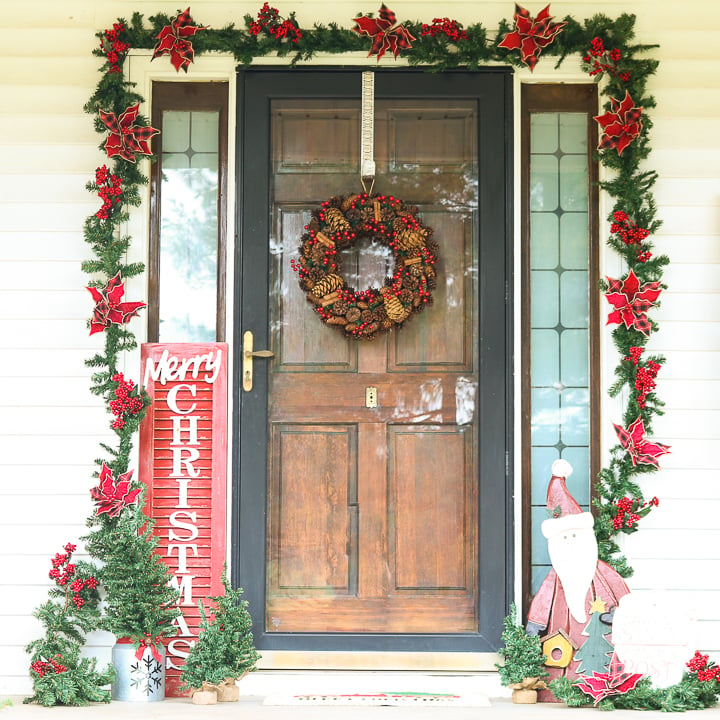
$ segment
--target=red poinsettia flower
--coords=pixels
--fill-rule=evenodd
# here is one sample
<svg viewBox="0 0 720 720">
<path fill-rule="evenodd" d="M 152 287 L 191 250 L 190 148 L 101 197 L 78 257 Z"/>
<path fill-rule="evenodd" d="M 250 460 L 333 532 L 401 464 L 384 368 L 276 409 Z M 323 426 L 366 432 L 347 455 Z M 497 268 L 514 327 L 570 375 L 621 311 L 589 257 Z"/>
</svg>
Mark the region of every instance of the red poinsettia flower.
<svg viewBox="0 0 720 720">
<path fill-rule="evenodd" d="M 139 102 L 135 105 L 129 107 L 117 117 L 111 112 L 99 111 L 101 120 L 110 132 L 104 147 L 109 157 L 120 155 L 123 159 L 135 163 L 135 153 L 148 155 L 152 154 L 149 145 L 150 138 L 161 131 L 149 126 L 139 126 L 134 124 L 139 112 Z"/>
<path fill-rule="evenodd" d="M 90 334 L 101 332 L 112 324 L 124 324 L 137 315 L 139 309 L 147 305 L 142 302 L 121 302 L 124 292 L 124 285 L 119 271 L 116 276 L 109 280 L 104 289 L 91 286 L 87 287 L 96 303 L 90 323 Z"/>
<path fill-rule="evenodd" d="M 627 91 L 623 101 L 611 98 L 612 110 L 594 118 L 600 125 L 604 131 L 598 146 L 599 149 L 616 148 L 619 155 L 639 135 L 642 128 L 640 117 L 642 113 L 642 108 L 634 106 L 632 98 Z"/>
<path fill-rule="evenodd" d="M 507 34 L 497 46 L 511 50 L 520 49 L 522 60 L 532 71 L 538 61 L 538 57 L 544 48 L 550 45 L 567 24 L 566 22 L 552 23 L 553 18 L 549 13 L 550 4 L 544 8 L 536 17 L 532 18 L 527 10 L 516 4 L 514 16 L 515 30 Z"/>
<path fill-rule="evenodd" d="M 632 674 L 624 672 L 624 666 L 614 654 L 608 672 L 604 673 L 593 672 L 593 676 L 581 676 L 578 682 L 573 683 L 582 691 L 593 698 L 596 706 L 603 699 L 609 696 L 625 694 L 634 689 L 642 678 L 643 674 Z"/>
<path fill-rule="evenodd" d="M 199 30 L 207 29 L 206 27 L 194 26 L 189 7 L 183 12 L 178 14 L 177 18 L 163 28 L 157 36 L 158 42 L 154 49 L 152 59 L 169 53 L 171 62 L 178 73 L 181 68 L 187 73 L 188 66 L 194 59 L 194 50 L 191 42 L 185 39 L 192 36 Z"/>
<path fill-rule="evenodd" d="M 609 286 L 609 290 L 605 295 L 609 303 L 615 308 L 608 316 L 607 324 L 623 322 L 627 329 L 634 328 L 648 336 L 651 326 L 646 314 L 649 309 L 654 306 L 656 300 L 661 293 L 660 282 L 649 282 L 641 285 L 638 279 L 632 270 L 624 280 L 613 279 L 606 276 Z"/>
<path fill-rule="evenodd" d="M 103 463 L 99 478 L 99 485 L 91 490 L 91 495 L 97 506 L 96 514 L 107 513 L 110 518 L 117 517 L 125 507 L 135 502 L 142 489 L 130 490 L 132 471 L 119 475 L 117 483 L 115 483 L 111 470 Z"/>
<path fill-rule="evenodd" d="M 613 424 L 614 428 L 622 445 L 627 451 L 631 459 L 634 466 L 638 464 L 647 464 L 658 467 L 658 456 L 670 453 L 670 447 L 664 444 L 647 442 L 645 439 L 645 431 L 643 419 L 639 417 L 626 429 L 619 425 Z"/>
<path fill-rule="evenodd" d="M 412 42 L 416 39 L 404 25 L 396 25 L 396 15 L 382 3 L 379 13 L 379 19 L 366 16 L 353 19 L 356 24 L 355 31 L 373 38 L 372 46 L 368 56 L 377 55 L 378 61 L 389 49 L 396 59 L 402 49 L 408 49 L 412 47 Z"/>
</svg>

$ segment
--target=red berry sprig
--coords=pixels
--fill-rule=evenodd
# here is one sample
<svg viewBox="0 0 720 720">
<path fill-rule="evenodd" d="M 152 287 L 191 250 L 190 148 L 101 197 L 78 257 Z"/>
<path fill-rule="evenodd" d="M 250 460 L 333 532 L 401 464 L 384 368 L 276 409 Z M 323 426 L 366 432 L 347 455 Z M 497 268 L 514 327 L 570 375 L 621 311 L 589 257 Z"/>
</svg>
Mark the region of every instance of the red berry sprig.
<svg viewBox="0 0 720 720">
<path fill-rule="evenodd" d="M 583 57 L 584 69 L 593 77 L 606 72 L 626 83 L 630 78 L 630 73 L 626 71 L 620 72 L 618 64 L 622 57 L 621 51 L 616 47 L 606 51 L 602 38 L 596 37 L 591 40 L 591 46 L 589 52 Z"/>
<path fill-rule="evenodd" d="M 259 35 L 263 30 L 272 36 L 279 40 L 286 38 L 290 39 L 293 43 L 297 43 L 302 37 L 302 33 L 295 22 L 289 19 L 283 19 L 276 8 L 270 7 L 268 2 L 265 2 L 258 14 L 257 19 L 249 24 L 249 33 L 255 36 Z"/>
<path fill-rule="evenodd" d="M 468 40 L 468 36 L 466 32 L 458 22 L 445 17 L 446 18 L 434 18 L 431 25 L 426 24 L 422 24 L 421 35 L 434 37 L 441 34 L 445 35 L 451 40 L 455 42 L 462 40 Z"/>
<path fill-rule="evenodd" d="M 714 662 L 709 662 L 709 656 L 696 651 L 692 659 L 686 664 L 691 674 L 695 674 L 700 682 L 708 682 L 713 681 L 720 682 L 720 667 L 716 666 Z"/>
<path fill-rule="evenodd" d="M 138 394 L 134 381 L 126 381 L 122 373 L 117 373 L 111 377 L 111 380 L 117 384 L 114 394 L 116 399 L 109 402 L 109 408 L 115 418 L 111 426 L 115 429 L 122 429 L 125 425 L 130 417 L 136 416 L 142 411 L 144 406 L 142 398 Z"/>
<path fill-rule="evenodd" d="M 82 591 L 86 589 L 95 590 L 98 586 L 98 580 L 93 576 L 83 579 L 74 577 L 77 569 L 75 564 L 71 563 L 72 556 L 76 549 L 76 545 L 69 543 L 64 546 L 65 553 L 56 553 L 55 557 L 51 559 L 52 568 L 49 573 L 49 577 L 55 581 L 58 586 L 65 588 L 66 602 L 72 602 L 79 610 L 87 600 L 81 596 Z"/>
<path fill-rule="evenodd" d="M 121 65 L 127 52 L 130 48 L 130 44 L 120 39 L 120 35 L 126 30 L 122 23 L 113 23 L 112 29 L 103 31 L 103 36 L 100 42 L 100 50 L 107 60 L 109 65 L 109 73 L 121 73 Z"/>
<path fill-rule="evenodd" d="M 659 505 L 659 500 L 656 496 L 643 504 L 640 498 L 636 498 L 632 499 L 625 496 L 616 503 L 617 512 L 613 520 L 613 527 L 616 531 L 633 532 L 637 530 L 636 525 L 639 520 L 650 512 L 652 508 Z"/>
<path fill-rule="evenodd" d="M 103 201 L 103 205 L 96 213 L 96 217 L 102 220 L 108 219 L 113 206 L 122 202 L 122 177 L 110 173 L 106 165 L 96 169 L 96 177 L 95 182 L 97 186 L 99 196 Z"/>
<path fill-rule="evenodd" d="M 67 667 L 61 664 L 58 660 L 62 659 L 62 655 L 58 654 L 53 658 L 48 659 L 48 661 L 39 660 L 31 663 L 30 667 L 31 671 L 35 672 L 40 678 L 44 677 L 46 674 L 51 673 L 59 674 L 67 671 Z"/>
<path fill-rule="evenodd" d="M 615 211 L 613 215 L 613 222 L 610 228 L 611 233 L 618 235 L 620 239 L 627 246 L 637 246 L 637 255 L 636 259 L 640 262 L 647 262 L 653 254 L 643 248 L 642 243 L 650 234 L 649 230 L 638 226 L 630 220 L 628 215 L 622 211 Z"/>
</svg>

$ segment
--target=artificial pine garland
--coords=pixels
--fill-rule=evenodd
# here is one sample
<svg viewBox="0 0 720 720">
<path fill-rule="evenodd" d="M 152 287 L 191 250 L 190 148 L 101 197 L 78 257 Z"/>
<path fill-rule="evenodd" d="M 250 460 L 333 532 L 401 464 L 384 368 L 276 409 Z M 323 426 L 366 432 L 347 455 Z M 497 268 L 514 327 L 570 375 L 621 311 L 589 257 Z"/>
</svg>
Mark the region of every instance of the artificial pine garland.
<svg viewBox="0 0 720 720">
<path fill-rule="evenodd" d="M 543 55 L 556 57 L 559 66 L 568 55 L 580 55 L 588 75 L 601 82 L 600 91 L 606 97 L 605 114 L 614 112 L 625 98 L 631 100 L 637 133 L 597 152 L 598 161 L 610 172 L 600 185 L 614 200 L 608 244 L 621 255 L 641 283 L 661 282 L 663 268 L 669 261 L 666 256 L 653 256 L 649 236 L 660 227 L 651 191 L 658 173 L 638 169 L 650 152 L 649 133 L 653 125 L 648 113 L 656 104 L 647 91 L 648 78 L 656 71 L 658 61 L 642 56 L 656 46 L 634 43 L 635 15 L 623 14 L 614 20 L 599 14 L 581 22 L 569 16 L 551 27 L 562 25 L 561 32 L 554 32 L 551 44 L 542 46 Z M 244 66 L 267 55 L 289 57 L 291 66 L 322 53 L 339 54 L 367 50 L 369 41 L 354 30 L 316 23 L 312 28 L 299 28 L 292 12 L 286 20 L 265 2 L 255 18 L 246 14 L 242 30 L 231 23 L 220 29 L 204 28 L 192 37 L 194 54 L 215 51 L 230 54 Z M 465 26 L 448 18 L 434 18 L 432 23 L 406 21 L 401 24 L 413 38 L 411 46 L 401 53 L 409 64 L 435 71 L 454 68 L 475 69 L 494 61 L 521 67 L 530 63 L 518 53 L 500 45 L 515 31 L 504 19 L 493 38 L 479 22 Z M 123 18 L 97 36 L 101 42 L 94 52 L 103 59 L 102 78 L 85 109 L 96 116 L 96 130 L 106 132 L 98 110 L 119 114 L 142 99 L 123 77 L 123 64 L 130 48 L 157 48 L 162 31 L 178 21 L 164 14 L 150 16 L 148 28 L 141 13 L 134 13 L 129 23 Z M 633 573 L 616 540 L 620 533 L 637 530 L 637 523 L 613 523 L 621 508 L 618 503 L 629 501 L 646 510 L 653 508 L 644 497 L 637 482 L 639 475 L 655 470 L 652 466 L 633 465 L 621 444 L 612 449 L 610 465 L 602 470 L 595 484 L 594 502 L 600 557 L 626 577 Z M 641 417 L 646 432 L 650 432 L 652 417 L 662 412 L 662 401 L 637 382 L 639 374 L 657 371 L 664 358 L 652 356 L 638 363 L 627 363 L 631 348 L 644 348 L 648 335 L 619 326 L 612 334 L 621 359 L 616 369 L 617 381 L 610 393 L 617 396 L 624 387 L 629 391 L 624 427 Z M 118 225 L 127 215 L 126 205 L 137 204 L 139 186 L 147 181 L 133 164 L 116 161 L 114 173 L 122 177 L 123 201 L 111 207 L 111 219 L 100 226 L 91 218 L 85 234 L 102 259 L 120 248 L 109 241 L 107 233 L 119 234 Z M 116 350 L 131 349 L 132 341 L 124 329 L 112 327 L 114 339 L 106 357 L 97 356 L 90 361 L 101 367 L 114 360 Z M 629 228 L 642 228 L 647 234 L 634 235 L 631 243 L 615 226 L 623 223 Z M 107 392 L 108 372 L 96 375 L 96 389 Z M 123 270 L 123 278 L 140 272 L 137 264 Z M 87 270 L 101 269 L 97 265 L 86 265 Z M 649 319 L 653 332 L 658 324 Z M 637 403 L 643 394 L 644 406 Z"/>
</svg>

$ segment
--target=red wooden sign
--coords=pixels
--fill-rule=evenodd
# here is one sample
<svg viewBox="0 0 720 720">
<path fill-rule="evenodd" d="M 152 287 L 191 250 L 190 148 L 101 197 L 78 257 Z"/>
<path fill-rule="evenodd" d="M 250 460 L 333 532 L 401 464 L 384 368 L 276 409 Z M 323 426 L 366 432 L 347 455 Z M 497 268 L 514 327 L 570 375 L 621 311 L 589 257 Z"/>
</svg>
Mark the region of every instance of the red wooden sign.
<svg viewBox="0 0 720 720">
<path fill-rule="evenodd" d="M 197 635 L 199 623 L 198 600 L 222 593 L 221 575 L 226 555 L 227 434 L 227 345 L 223 343 L 201 344 L 144 344 L 141 351 L 143 386 L 154 400 L 140 429 L 140 478 L 148 486 L 146 511 L 155 521 L 155 532 L 159 539 L 159 548 L 164 560 L 174 573 L 173 582 L 180 592 L 181 615 L 176 622 L 178 634 L 167 641 L 166 693 L 170 696 L 181 696 L 179 671 Z"/>
</svg>

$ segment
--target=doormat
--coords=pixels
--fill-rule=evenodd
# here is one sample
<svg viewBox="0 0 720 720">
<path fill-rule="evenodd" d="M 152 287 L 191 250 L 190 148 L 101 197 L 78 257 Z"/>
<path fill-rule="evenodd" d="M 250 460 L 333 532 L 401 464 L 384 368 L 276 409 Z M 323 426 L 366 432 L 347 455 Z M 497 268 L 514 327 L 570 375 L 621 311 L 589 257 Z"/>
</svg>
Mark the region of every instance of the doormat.
<svg viewBox="0 0 720 720">
<path fill-rule="evenodd" d="M 351 705 L 374 706 L 411 706 L 418 707 L 422 706 L 487 707 L 492 706 L 489 700 L 485 695 L 475 694 L 462 695 L 431 693 L 390 692 L 386 693 L 350 694 L 313 694 L 280 696 L 276 695 L 266 697 L 262 705 L 287 706 L 340 706 Z"/>
</svg>

